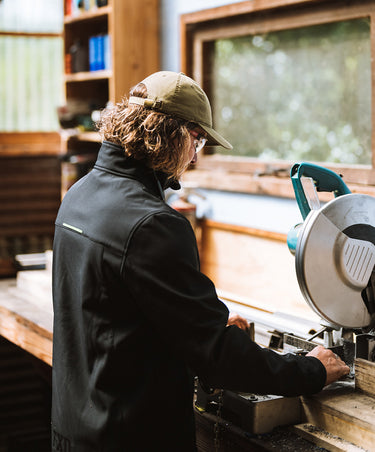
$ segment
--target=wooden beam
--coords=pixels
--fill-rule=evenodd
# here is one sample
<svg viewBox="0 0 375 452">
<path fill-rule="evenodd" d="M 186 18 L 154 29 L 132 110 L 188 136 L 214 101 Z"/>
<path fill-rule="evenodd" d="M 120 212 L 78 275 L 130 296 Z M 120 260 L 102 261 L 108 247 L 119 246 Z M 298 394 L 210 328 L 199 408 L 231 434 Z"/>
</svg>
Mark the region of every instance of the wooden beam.
<svg viewBox="0 0 375 452">
<path fill-rule="evenodd" d="M 182 178 L 182 183 L 185 184 L 207 189 L 264 195 L 295 199 L 295 196 L 290 177 L 283 176 L 281 177 L 269 175 L 260 175 L 256 172 L 236 171 L 232 171 L 221 168 L 212 167 L 211 169 L 197 169 L 185 172 Z M 375 186 L 355 183 L 349 183 L 349 189 L 354 193 L 360 193 L 375 196 Z M 319 192 L 319 197 L 322 202 L 327 202 L 333 198 L 332 193 Z"/>
<path fill-rule="evenodd" d="M 0 132 L 0 158 L 7 157 L 42 155 L 56 155 L 60 153 L 61 143 L 60 135 L 56 132 L 47 133 L 35 132 Z"/>
<path fill-rule="evenodd" d="M 229 233 L 239 233 L 251 236 L 273 240 L 284 243 L 286 242 L 287 236 L 286 234 L 279 233 L 271 231 L 262 230 L 245 226 L 236 225 L 228 223 L 217 222 L 217 221 L 207 219 L 202 222 L 203 228 L 208 228 L 225 231 Z"/>
<path fill-rule="evenodd" d="M 374 406 L 374 398 L 362 393 L 355 391 L 354 388 L 346 387 L 340 387 L 340 385 L 331 385 L 316 395 L 309 397 L 301 397 L 306 422 L 324 430 L 335 436 L 341 438 L 367 450 L 372 450 L 375 443 Z"/>
<path fill-rule="evenodd" d="M 194 24 L 198 22 L 208 22 L 216 20 L 225 19 L 235 16 L 236 17 L 260 11 L 296 6 L 321 2 L 321 0 L 252 0 L 238 3 L 221 6 L 214 8 L 202 10 L 195 12 L 184 14 L 182 18 L 184 24 Z"/>
<path fill-rule="evenodd" d="M 300 424 L 292 427 L 291 426 L 291 430 L 295 432 L 302 437 L 315 444 L 320 448 L 323 448 L 331 452 L 363 452 L 363 449 L 360 447 L 355 445 L 324 430 L 316 427 L 310 424 Z"/>
<path fill-rule="evenodd" d="M 361 358 L 355 358 L 355 385 L 356 389 L 361 391 L 367 394 L 375 397 L 375 363 Z"/>
</svg>

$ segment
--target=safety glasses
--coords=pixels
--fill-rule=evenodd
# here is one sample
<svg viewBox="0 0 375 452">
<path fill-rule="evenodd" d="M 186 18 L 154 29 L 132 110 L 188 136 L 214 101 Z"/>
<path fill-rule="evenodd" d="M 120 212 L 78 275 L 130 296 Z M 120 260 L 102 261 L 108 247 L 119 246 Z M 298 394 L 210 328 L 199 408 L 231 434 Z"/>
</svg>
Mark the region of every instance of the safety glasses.
<svg viewBox="0 0 375 452">
<path fill-rule="evenodd" d="M 190 134 L 194 137 L 194 143 L 195 151 L 196 153 L 200 152 L 205 145 L 207 141 L 207 138 L 197 132 L 198 131 L 193 130 L 189 130 Z"/>
</svg>

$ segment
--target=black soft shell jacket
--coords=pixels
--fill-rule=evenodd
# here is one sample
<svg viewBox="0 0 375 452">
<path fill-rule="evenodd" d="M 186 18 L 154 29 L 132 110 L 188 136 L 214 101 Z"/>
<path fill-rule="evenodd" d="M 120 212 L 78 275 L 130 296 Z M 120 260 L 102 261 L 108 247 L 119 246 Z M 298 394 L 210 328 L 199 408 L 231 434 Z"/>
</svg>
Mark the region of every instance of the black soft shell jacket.
<svg viewBox="0 0 375 452">
<path fill-rule="evenodd" d="M 213 283 L 199 271 L 199 260 L 194 232 L 186 218 L 164 202 L 161 187 L 166 187 L 164 174 L 158 174 L 133 160 L 125 158 L 122 148 L 106 141 L 102 146 L 94 169 L 71 188 L 64 198 L 57 217 L 54 243 L 53 276 L 54 324 L 52 428 L 54 451 L 100 452 L 147 451 L 195 451 L 195 434 L 193 408 L 193 376 L 198 374 L 209 386 L 248 392 L 286 395 L 290 396 L 318 392 L 324 385 L 326 374 L 323 365 L 315 358 L 290 355 L 282 356 L 270 350 L 261 348 L 236 326 L 227 327 L 228 309 L 218 298 Z"/>
</svg>

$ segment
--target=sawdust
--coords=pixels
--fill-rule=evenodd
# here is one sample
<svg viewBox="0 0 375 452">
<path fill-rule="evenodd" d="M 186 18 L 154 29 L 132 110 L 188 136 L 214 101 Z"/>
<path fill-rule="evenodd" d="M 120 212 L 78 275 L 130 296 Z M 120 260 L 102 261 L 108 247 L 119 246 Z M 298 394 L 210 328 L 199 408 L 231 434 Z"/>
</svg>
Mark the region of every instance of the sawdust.
<svg viewBox="0 0 375 452">
<path fill-rule="evenodd" d="M 281 428 L 276 428 L 271 432 L 266 434 L 258 435 L 257 436 L 266 447 L 267 445 L 267 450 L 278 452 L 328 452 L 328 450 L 324 448 L 318 446 L 308 441 L 292 432 L 287 429 L 280 427 Z"/>
<path fill-rule="evenodd" d="M 311 424 L 305 424 L 301 425 L 302 429 L 311 434 L 318 434 L 320 438 L 324 438 L 328 441 L 333 440 L 338 447 L 340 444 L 345 444 L 347 448 L 348 444 L 355 446 L 356 450 L 362 450 L 366 452 L 364 448 L 363 450 L 362 448 L 347 441 L 345 441 L 341 438 L 328 432 L 325 430 L 319 427 L 317 427 Z M 324 450 L 326 449 L 322 449 L 320 450 Z"/>
</svg>

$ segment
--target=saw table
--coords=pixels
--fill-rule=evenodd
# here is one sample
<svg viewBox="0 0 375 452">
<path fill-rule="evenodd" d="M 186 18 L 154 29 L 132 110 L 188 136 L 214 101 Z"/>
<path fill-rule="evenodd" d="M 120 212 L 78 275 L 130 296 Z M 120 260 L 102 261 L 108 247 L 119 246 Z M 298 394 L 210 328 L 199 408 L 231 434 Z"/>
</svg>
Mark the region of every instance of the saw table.
<svg viewBox="0 0 375 452">
<path fill-rule="evenodd" d="M 219 394 L 208 395 L 197 386 L 196 412 L 197 425 L 205 439 L 204 446 L 201 450 L 210 451 L 214 450 L 215 436 L 215 423 L 219 423 L 223 442 L 221 451 L 282 451 L 289 452 L 316 450 L 361 452 L 366 451 L 375 451 L 375 363 L 361 358 L 355 358 L 352 367 L 353 371 L 350 377 L 329 386 L 316 395 L 305 397 L 287 398 L 271 396 L 261 396 L 254 394 L 239 394 L 224 390 L 219 420 L 217 416 L 218 400 Z M 265 313 L 231 300 L 223 299 L 229 309 L 238 313 L 254 323 L 254 333 L 256 342 L 262 346 L 269 347 L 281 352 L 282 342 L 286 340 L 286 351 L 289 352 L 301 346 L 304 340 L 294 335 L 294 343 L 285 333 L 293 330 L 302 336 L 318 326 L 313 322 L 279 313 Z M 316 338 L 312 346 L 323 344 L 323 339 Z M 309 441 L 305 444 L 302 440 Z"/>
</svg>

